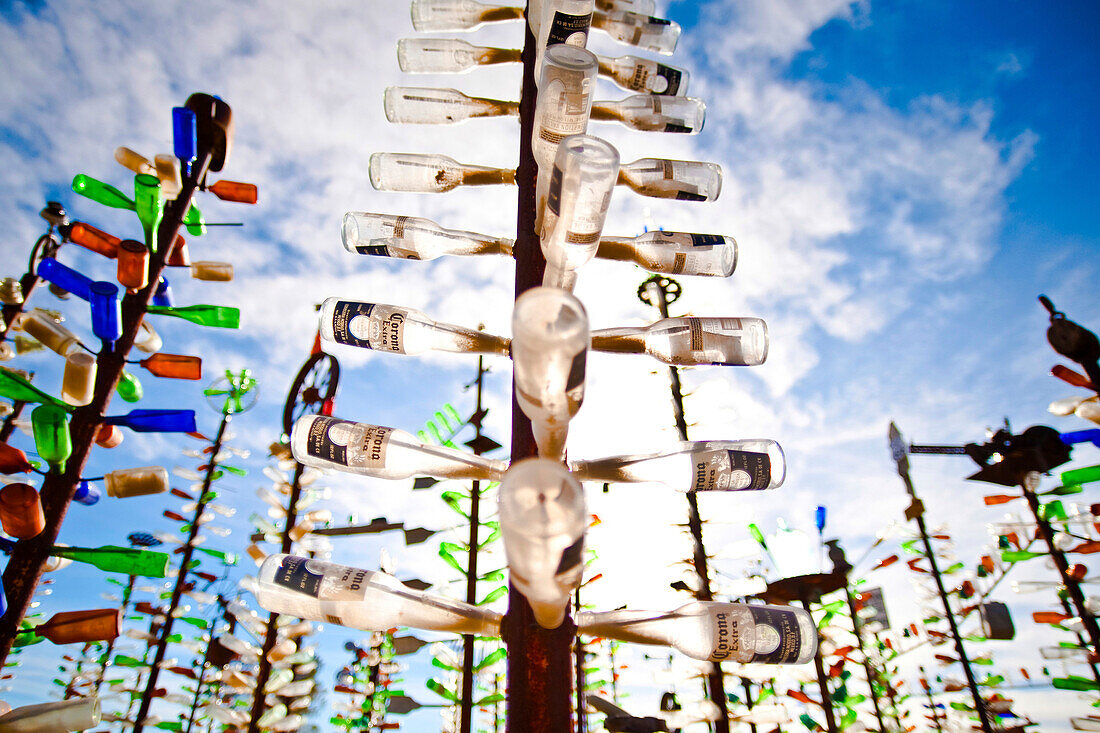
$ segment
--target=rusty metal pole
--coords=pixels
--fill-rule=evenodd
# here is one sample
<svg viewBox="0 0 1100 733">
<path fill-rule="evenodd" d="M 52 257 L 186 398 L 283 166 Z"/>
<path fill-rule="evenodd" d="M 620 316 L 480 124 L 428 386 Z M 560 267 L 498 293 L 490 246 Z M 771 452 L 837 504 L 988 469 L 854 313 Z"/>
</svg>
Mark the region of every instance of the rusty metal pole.
<svg viewBox="0 0 1100 733">
<path fill-rule="evenodd" d="M 524 596 L 510 583 L 507 612 L 502 623 L 502 634 L 507 650 L 507 733 L 571 733 L 571 650 L 576 627 L 569 613 L 557 629 L 547 630 L 538 625 Z M 516 178 L 518 191 L 517 233 L 514 251 L 516 264 L 515 296 L 541 284 L 545 263 L 534 227 L 537 166 L 532 153 L 531 140 L 537 91 L 534 76 L 536 41 L 525 21 L 525 39 L 522 53 L 523 71 L 520 105 L 520 152 Z M 537 454 L 530 422 L 517 404 L 513 383 L 511 457 L 512 463 Z"/>
<path fill-rule="evenodd" d="M 481 483 L 477 480 L 473 480 L 471 487 L 470 523 L 468 545 L 468 565 L 466 573 L 466 603 L 476 604 L 477 572 L 477 558 L 479 546 Z M 463 634 L 463 663 L 460 702 L 460 733 L 471 733 L 472 727 L 475 637 L 471 634 Z M 476 388 L 475 420 L 470 421 L 475 426 L 474 454 L 480 455 L 482 450 L 479 444 L 482 436 L 482 417 L 483 377 L 486 371 L 484 367 L 484 357 L 479 355 Z"/>
<path fill-rule="evenodd" d="M 839 730 L 836 723 L 831 694 L 828 687 L 827 678 L 824 668 L 821 649 L 819 648 L 815 651 L 814 662 L 820 694 L 822 698 L 821 703 L 826 719 L 828 733 L 835 733 Z M 807 613 L 813 613 L 809 599 L 808 591 L 804 586 L 800 586 L 801 595 L 800 600 Z"/>
<path fill-rule="evenodd" d="M 848 606 L 851 614 L 854 634 L 857 640 L 858 649 L 863 659 L 863 664 L 870 692 L 876 719 L 879 725 L 879 730 L 883 733 L 887 732 L 879 701 L 879 694 L 875 684 L 880 680 L 877 669 L 872 664 L 866 651 L 862 633 L 863 629 L 863 624 L 859 616 L 856 604 L 856 600 L 849 585 L 845 585 L 844 589 Z"/>
<path fill-rule="evenodd" d="M 46 523 L 44 531 L 32 539 L 18 541 L 3 574 L 3 582 L 9 604 L 7 612 L 0 619 L 0 667 L 6 662 L 23 618 L 29 609 L 32 597 L 41 579 L 44 565 L 56 541 L 94 443 L 94 438 L 125 365 L 125 360 L 139 331 L 139 327 L 158 284 L 168 255 L 174 243 L 200 178 L 204 176 L 211 159 L 208 152 L 193 164 L 192 175 L 183 178 L 181 191 L 175 200 L 167 202 L 157 234 L 158 249 L 151 254 L 149 265 L 149 285 L 135 293 L 127 292 L 122 300 L 122 334 L 112 347 L 104 344 L 97 358 L 97 372 L 93 400 L 87 405 L 75 409 L 69 426 L 73 450 L 62 474 L 52 470 L 44 479 L 40 492 Z"/>
<path fill-rule="evenodd" d="M 702 522 L 696 494 L 689 491 L 686 495 L 688 506 L 688 526 L 693 542 L 693 565 L 700 582 L 697 598 L 702 601 L 713 601 L 709 578 L 709 566 L 702 535 Z M 713 662 L 706 678 L 705 693 L 721 713 L 713 726 L 714 733 L 730 733 L 727 698 L 724 687 L 724 675 L 719 662 Z M 675 424 L 680 440 L 689 441 L 683 403 L 682 388 L 677 367 L 669 366 L 669 374 Z M 656 292 L 656 303 L 648 302 L 657 307 L 662 319 L 669 317 L 668 304 L 668 287 L 676 282 L 660 275 L 648 279 L 643 287 L 651 286 L 645 292 Z M 752 704 L 748 683 L 744 682 L 747 699 L 747 704 L 751 710 Z M 750 724 L 751 733 L 756 733 L 756 724 Z"/>
</svg>

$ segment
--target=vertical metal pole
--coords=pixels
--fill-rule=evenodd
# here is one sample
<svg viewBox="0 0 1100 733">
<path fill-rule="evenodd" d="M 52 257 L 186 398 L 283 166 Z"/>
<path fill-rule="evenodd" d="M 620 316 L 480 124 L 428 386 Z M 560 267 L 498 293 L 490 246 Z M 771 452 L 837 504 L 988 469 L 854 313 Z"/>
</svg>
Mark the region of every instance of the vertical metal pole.
<svg viewBox="0 0 1100 733">
<path fill-rule="evenodd" d="M 190 710 L 187 726 L 186 733 L 191 733 L 198 707 L 206 675 L 206 669 L 209 658 L 210 648 L 214 641 L 214 637 L 211 629 L 210 639 L 206 647 L 200 668 L 200 671 L 196 686 L 195 692 Z"/>
<path fill-rule="evenodd" d="M 878 673 L 872 666 L 866 653 L 862 633 L 863 623 L 859 618 L 854 597 L 849 586 L 845 585 L 845 592 L 853 623 L 853 630 L 857 640 L 858 648 L 863 659 L 863 665 L 871 694 L 875 716 L 881 732 L 885 733 L 886 729 L 880 708 L 878 692 L 876 688 L 876 682 L 878 678 Z"/>
<path fill-rule="evenodd" d="M 270 613 L 265 629 L 265 633 L 256 678 L 256 684 L 250 721 L 248 729 L 249 733 L 258 733 L 260 729 L 258 722 L 265 710 L 266 706 L 264 689 L 270 677 L 271 663 L 268 657 L 276 644 L 279 613 Z M 292 546 L 290 531 L 296 523 L 297 507 L 301 492 L 301 477 L 305 467 L 302 463 L 296 463 L 286 515 L 286 519 L 281 538 L 281 553 L 289 553 Z"/>
<path fill-rule="evenodd" d="M 206 504 L 204 500 L 213 481 L 213 474 L 217 466 L 217 457 L 221 450 L 223 439 L 232 415 L 226 412 L 222 417 L 212 448 L 210 460 L 204 476 L 202 487 L 187 540 L 184 545 L 176 581 L 168 608 L 165 621 L 159 632 L 159 638 L 141 703 L 133 727 L 133 733 L 141 733 L 152 702 L 153 696 L 160 670 L 159 665 L 165 658 L 168 642 L 174 620 L 172 611 L 178 607 L 185 585 L 194 549 L 194 541 L 198 534 L 200 527 L 198 521 L 205 509 Z"/>
<path fill-rule="evenodd" d="M 828 733 L 837 733 L 838 729 L 836 724 L 831 695 L 829 691 L 820 648 L 815 653 L 814 662 L 823 709 L 826 719 Z M 800 599 L 803 606 L 808 613 L 812 612 L 806 589 L 800 589 L 802 594 Z"/>
<path fill-rule="evenodd" d="M 937 731 L 943 731 L 940 721 L 934 698 L 932 694 L 930 681 L 928 683 L 927 675 L 922 665 L 919 669 L 921 676 L 921 681 L 929 701 L 929 706 L 931 710 L 935 727 Z"/>
<path fill-rule="evenodd" d="M 923 517 L 923 505 L 919 505 L 919 500 L 910 476 L 908 458 L 903 452 L 899 457 L 895 452 L 898 472 L 904 483 L 908 493 L 913 500 L 913 506 L 920 510 L 913 512 L 921 536 L 925 551 L 951 633 L 959 660 L 962 665 L 983 732 L 993 733 L 993 728 L 964 647 L 960 632 L 946 592 Z M 892 447 L 901 444 L 900 433 L 892 422 L 890 428 L 890 439 Z"/>
<path fill-rule="evenodd" d="M 571 647 L 577 629 L 569 613 L 557 629 L 547 630 L 538 625 L 524 596 L 510 583 L 507 612 L 502 623 L 502 636 L 507 647 L 506 730 L 510 733 L 568 733 L 571 729 Z M 541 284 L 545 262 L 535 230 L 535 188 L 537 168 L 531 149 L 531 140 L 537 91 L 534 76 L 536 41 L 531 32 L 529 24 L 524 22 L 524 31 L 522 92 L 520 99 L 520 152 L 516 178 L 518 191 L 517 232 L 514 253 L 516 263 L 515 296 Z M 537 451 L 529 421 L 517 404 L 513 383 L 511 457 L 513 462 L 536 455 Z"/>
<path fill-rule="evenodd" d="M 114 638 L 107 642 L 106 648 L 99 661 L 100 669 L 94 687 L 94 694 L 98 696 L 105 677 L 106 671 L 115 642 Z M 130 574 L 127 585 L 124 589 L 120 612 L 124 617 L 129 607 L 129 604 L 137 576 L 131 575 Z"/>
<path fill-rule="evenodd" d="M 468 565 L 466 575 L 466 603 L 476 604 L 477 572 L 477 559 L 479 550 L 480 504 L 481 495 L 480 481 L 473 480 L 471 487 L 470 525 L 468 543 Z M 472 727 L 475 637 L 471 634 L 464 634 L 463 639 L 463 663 L 460 704 L 460 733 L 471 733 Z M 478 373 L 476 383 L 476 395 L 475 414 L 480 417 L 473 423 L 475 428 L 475 446 L 479 445 L 482 434 L 480 414 L 482 410 L 484 363 L 484 356 L 478 356 Z M 480 455 L 482 450 L 476 446 L 473 453 Z"/>
<path fill-rule="evenodd" d="M 888 679 L 883 675 L 884 686 L 891 705 L 891 714 L 899 731 L 904 731 L 905 727 L 902 722 L 898 710 L 894 687 L 890 684 Z M 877 648 L 881 649 L 881 643 L 877 631 L 873 636 Z"/>
<path fill-rule="evenodd" d="M 579 633 L 574 640 L 575 690 L 575 705 L 577 716 L 575 733 L 587 733 L 588 725 L 588 717 L 585 710 L 585 676 L 584 672 L 585 662 L 585 646 Z M 580 594 L 579 587 L 574 594 L 574 611 L 579 613 L 581 609 Z"/>
<path fill-rule="evenodd" d="M 164 269 L 164 261 L 174 243 L 197 186 L 198 178 L 204 174 L 210 161 L 208 155 L 193 164 L 193 174 L 183 179 L 181 191 L 175 200 L 167 202 L 162 221 L 158 229 L 158 250 L 151 256 L 149 266 L 149 284 L 138 293 L 127 293 L 122 300 L 122 335 L 112 348 L 105 345 L 98 354 L 96 382 L 93 399 L 87 406 L 75 408 L 69 427 L 73 449 L 63 474 L 52 471 L 45 477 L 40 492 L 46 523 L 44 531 L 34 538 L 18 542 L 3 573 L 3 583 L 8 599 L 8 610 L 0 620 L 0 668 L 5 663 L 42 574 L 44 565 L 56 541 L 94 443 L 94 438 L 124 367 L 126 358 L 138 333 L 140 324 Z"/>
<path fill-rule="evenodd" d="M 1040 516 L 1038 496 L 1028 488 L 1025 481 L 1021 486 L 1026 500 L 1035 520 L 1039 534 L 1045 543 L 1077 614 L 1092 645 L 1094 650 L 1100 650 L 1100 628 L 1094 615 L 1088 611 L 1080 585 L 1068 572 L 1069 565 L 1064 553 L 1054 544 L 1053 530 L 1049 522 Z"/>
<path fill-rule="evenodd" d="M 688 513 L 688 526 L 693 542 L 693 565 L 700 582 L 700 589 L 697 595 L 699 600 L 712 602 L 713 596 L 710 585 L 708 561 L 702 535 L 702 524 L 696 493 L 687 491 Z M 721 713 L 713 725 L 714 733 L 729 733 L 729 716 L 727 699 L 724 687 L 724 674 L 719 663 L 714 661 L 706 677 L 705 692 Z M 675 425 L 681 441 L 689 441 L 683 403 L 682 388 L 678 369 L 674 366 L 669 366 L 669 373 Z M 652 278 L 650 292 L 656 292 L 657 306 L 662 318 L 669 318 L 667 293 L 659 278 Z M 755 733 L 755 723 L 749 727 Z"/>
</svg>

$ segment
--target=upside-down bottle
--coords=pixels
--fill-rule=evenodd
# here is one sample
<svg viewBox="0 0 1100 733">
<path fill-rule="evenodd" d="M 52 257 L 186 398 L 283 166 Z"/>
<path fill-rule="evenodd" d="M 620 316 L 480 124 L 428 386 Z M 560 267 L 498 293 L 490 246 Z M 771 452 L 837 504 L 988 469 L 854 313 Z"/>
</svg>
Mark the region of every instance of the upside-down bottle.
<svg viewBox="0 0 1100 733">
<path fill-rule="evenodd" d="M 97 370 L 97 361 L 95 356 L 83 351 L 72 351 L 66 357 L 61 393 L 62 400 L 71 405 L 80 406 L 89 404 L 94 396 L 94 389 Z"/>
<path fill-rule="evenodd" d="M 575 285 L 577 269 L 591 260 L 596 253 L 619 166 L 619 157 L 616 149 L 601 139 L 585 135 L 574 135 L 561 142 L 550 174 L 545 209 L 541 218 L 540 243 L 546 262 L 543 285 L 572 291 Z"/>
<path fill-rule="evenodd" d="M 499 493 L 499 521 L 512 582 L 528 601 L 538 624 L 547 629 L 557 628 L 562 623 L 573 591 L 580 585 L 583 569 L 584 536 L 588 519 L 583 488 L 560 463 L 542 458 L 528 458 L 510 467 L 501 482 Z"/>
<path fill-rule="evenodd" d="M 474 605 L 414 590 L 389 574 L 283 554 L 275 554 L 266 559 L 257 574 L 255 593 L 259 605 L 270 612 L 285 614 L 306 620 L 334 623 L 362 630 L 381 631 L 401 626 L 437 631 L 495 636 L 499 633 L 500 614 Z"/>
<path fill-rule="evenodd" d="M 412 434 L 399 429 L 353 422 L 319 415 L 301 417 L 294 425 L 291 438 L 291 447 L 295 460 L 308 466 L 326 468 L 384 479 L 401 479 L 417 476 L 490 480 L 499 480 L 507 466 L 506 462 L 420 442 Z"/>
<path fill-rule="evenodd" d="M 492 237 L 472 232 L 448 229 L 424 218 L 362 212 L 349 212 L 343 217 L 342 236 L 343 245 L 347 251 L 366 255 L 385 256 L 419 260 L 431 260 L 444 255 L 510 254 L 512 249 L 512 239 Z"/>
<path fill-rule="evenodd" d="M 452 124 L 478 117 L 518 116 L 518 103 L 500 100 L 469 96 L 455 89 L 412 87 L 386 87 L 384 94 L 384 109 L 388 121 L 400 124 Z"/>
<path fill-rule="evenodd" d="M 559 461 L 564 455 L 569 421 L 578 411 L 583 401 L 585 385 L 585 369 L 589 338 L 588 319 L 582 304 L 568 292 L 556 288 L 538 287 L 524 292 L 516 301 L 513 313 L 513 335 L 512 348 L 516 397 L 520 407 L 530 420 L 540 456 Z"/>
<path fill-rule="evenodd" d="M 678 366 L 713 365 L 738 366 L 756 366 L 765 362 L 768 350 L 768 332 L 765 322 L 758 318 L 676 317 L 663 319 L 646 327 L 621 327 L 592 331 L 592 350 L 611 353 L 645 353 L 667 364 Z"/>
<path fill-rule="evenodd" d="M 588 34 L 592 21 L 594 6 L 593 0 L 542 0 L 538 13 L 540 17 L 535 35 L 537 42 L 535 77 L 542 91 L 542 71 L 546 53 L 555 45 L 567 45 L 583 49 L 587 44 Z"/>
<path fill-rule="evenodd" d="M 647 94 L 636 94 L 619 101 L 597 101 L 593 103 L 591 117 L 592 121 L 618 121 L 630 128 L 642 131 L 694 134 L 702 130 L 705 119 L 705 105 L 701 100 L 688 97 L 665 97 Z"/>
<path fill-rule="evenodd" d="M 591 23 L 592 27 L 600 29 L 618 41 L 645 50 L 667 55 L 674 53 L 682 29 L 679 24 L 669 20 L 632 12 L 620 11 L 594 13 Z"/>
<path fill-rule="evenodd" d="M 642 196 L 690 201 L 712 201 L 717 199 L 721 191 L 722 177 L 721 167 L 713 163 L 646 158 L 621 166 L 618 183 L 629 187 Z"/>
<path fill-rule="evenodd" d="M 376 190 L 429 193 L 440 193 L 449 191 L 461 185 L 494 185 L 515 183 L 515 170 L 462 164 L 447 156 L 428 154 L 398 153 L 375 153 L 370 156 L 369 175 L 372 185 Z"/>
<path fill-rule="evenodd" d="M 458 73 L 466 71 L 476 66 L 521 62 L 521 51 L 517 49 L 508 49 L 476 46 L 460 39 L 408 38 L 398 40 L 397 49 L 398 60 L 401 71 L 408 73 Z"/>
<path fill-rule="evenodd" d="M 400 354 L 419 354 L 430 351 L 508 355 L 509 351 L 509 339 L 455 325 L 436 322 L 418 310 L 391 305 L 370 303 L 328 297 L 321 306 L 319 327 L 322 339 L 367 349 Z"/>
<path fill-rule="evenodd" d="M 729 277 L 735 270 L 737 259 L 737 243 L 733 237 L 720 235 L 676 232 L 650 231 L 634 238 L 602 236 L 596 254 L 597 258 L 633 262 L 652 272 L 683 275 Z"/>
<path fill-rule="evenodd" d="M 617 456 L 600 459 L 571 461 L 570 468 L 579 480 L 611 483 L 658 482 L 682 491 L 731 491 L 772 489 L 781 486 L 785 477 L 785 461 L 782 449 L 775 441 L 768 439 L 747 439 L 728 441 L 700 441 L 680 443 L 676 448 L 654 454 Z"/>
<path fill-rule="evenodd" d="M 570 135 L 585 133 L 592 102 L 597 65 L 595 56 L 583 48 L 562 44 L 547 49 L 542 70 L 532 132 L 532 152 L 539 169 L 536 193 L 536 228 L 542 212 L 550 183 L 550 173 L 560 142 Z"/>
<path fill-rule="evenodd" d="M 707 661 L 734 661 L 742 663 L 804 664 L 813 658 L 817 647 L 817 630 L 810 614 L 803 609 L 788 607 L 715 602 L 695 602 L 666 613 L 628 610 L 578 613 L 576 621 L 582 634 L 636 643 L 672 646 L 691 658 Z"/>
<path fill-rule="evenodd" d="M 523 18 L 523 6 L 490 5 L 467 0 L 413 0 L 411 7 L 412 24 L 415 30 L 422 32 L 461 30 L 473 30 L 484 23 Z"/>
</svg>

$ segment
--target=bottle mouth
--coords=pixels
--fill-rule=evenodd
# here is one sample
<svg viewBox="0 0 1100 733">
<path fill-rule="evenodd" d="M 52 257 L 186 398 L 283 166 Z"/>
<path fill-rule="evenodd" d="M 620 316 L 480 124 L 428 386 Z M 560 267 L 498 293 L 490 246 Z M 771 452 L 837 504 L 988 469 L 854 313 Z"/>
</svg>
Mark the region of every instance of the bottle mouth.
<svg viewBox="0 0 1100 733">
<path fill-rule="evenodd" d="M 357 218 L 354 213 L 349 212 L 344 215 L 342 225 L 342 241 L 345 249 L 351 250 L 359 244 L 360 233 Z"/>
<path fill-rule="evenodd" d="M 565 44 L 556 44 L 546 49 L 543 56 L 544 65 L 548 64 L 566 69 L 583 71 L 589 69 L 596 69 L 598 65 L 598 59 L 593 53 L 584 48 Z"/>
<path fill-rule="evenodd" d="M 578 160 L 582 170 L 590 171 L 611 169 L 617 173 L 620 161 L 620 157 L 617 149 L 609 143 L 595 136 L 581 134 L 568 137 L 561 142 L 557 156 L 561 157 L 570 153 Z"/>
</svg>

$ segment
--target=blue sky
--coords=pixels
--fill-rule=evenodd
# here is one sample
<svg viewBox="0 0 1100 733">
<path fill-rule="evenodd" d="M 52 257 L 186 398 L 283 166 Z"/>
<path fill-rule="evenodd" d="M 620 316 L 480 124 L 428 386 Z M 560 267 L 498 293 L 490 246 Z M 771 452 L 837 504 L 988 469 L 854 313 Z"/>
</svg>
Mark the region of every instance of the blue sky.
<svg viewBox="0 0 1100 733">
<path fill-rule="evenodd" d="M 1097 157 L 1097 9 L 1091 4 L 960 3 L 729 0 L 662 4 L 686 30 L 673 62 L 692 71 L 692 94 L 708 103 L 707 127 L 696 137 L 646 135 L 595 123 L 589 131 L 613 141 L 625 162 L 650 156 L 719 161 L 726 175 L 720 201 L 699 207 L 615 194 L 606 234 L 636 234 L 644 227 L 731 233 L 742 246 L 738 270 L 728 282 L 689 282 L 673 313 L 762 316 L 769 322 L 773 345 L 767 365 L 749 370 L 695 369 L 684 373 L 693 438 L 776 437 L 788 452 L 788 481 L 779 491 L 750 497 L 703 497 L 715 548 L 744 538 L 749 520 L 771 528 L 779 517 L 808 530 L 817 504 L 830 508 L 829 528 L 857 553 L 906 503 L 884 443 L 889 418 L 916 442 L 969 442 L 1007 415 L 1018 428 L 1042 422 L 1068 431 L 1088 424 L 1045 414 L 1046 403 L 1073 392 L 1045 374 L 1057 360 L 1044 339 L 1046 318 L 1034 298 L 1043 291 L 1074 319 L 1100 329 L 1096 290 L 1100 227 L 1092 201 Z M 414 35 L 404 9 L 340 0 L 290 8 L 278 3 L 6 3 L 0 11 L 0 163 L 0 208 L 9 242 L 0 251 L 4 274 L 17 274 L 42 223 L 36 213 L 47 198 L 59 198 L 73 214 L 116 234 L 135 234 L 131 214 L 98 209 L 67 191 L 73 173 L 84 172 L 123 187 L 128 179 L 110 155 L 122 143 L 150 156 L 170 147 L 170 109 L 197 89 L 223 95 L 234 108 L 238 137 L 226 177 L 260 184 L 261 205 L 249 208 L 202 201 L 208 220 L 246 222 L 193 242 L 193 258 L 233 261 L 238 279 L 229 286 L 172 279 L 178 302 L 239 305 L 246 325 L 240 334 L 213 333 L 183 324 L 157 324 L 169 352 L 202 354 L 209 381 L 219 370 L 251 366 L 261 379 L 261 404 L 235 422 L 236 446 L 252 450 L 250 479 L 226 481 L 235 534 L 210 546 L 242 546 L 267 443 L 275 437 L 283 394 L 313 337 L 313 304 L 332 294 L 417 307 L 437 319 L 508 334 L 512 269 L 505 259 L 388 264 L 346 254 L 337 239 L 343 211 L 364 210 L 427 216 L 449 227 L 503 235 L 514 230 L 512 190 L 458 191 L 437 197 L 375 193 L 366 178 L 366 159 L 375 151 L 440 152 L 472 164 L 514 165 L 514 122 L 484 119 L 453 128 L 399 128 L 384 121 L 380 102 L 386 85 L 452 86 L 472 95 L 515 98 L 516 68 L 483 69 L 460 77 L 402 77 L 391 49 L 398 38 Z M 589 495 L 604 523 L 590 535 L 606 577 L 592 595 L 597 606 L 672 607 L 684 601 L 664 588 L 687 544 L 665 518 L 682 512 L 683 500 L 651 486 Z M 346 374 L 336 412 L 346 418 L 415 430 L 447 399 L 468 413 L 475 361 L 461 357 L 391 358 L 340 350 Z M 592 357 L 586 402 L 571 431 L 570 452 L 580 458 L 657 449 L 673 440 L 660 365 L 616 357 Z M 959 558 L 973 564 L 999 512 L 983 507 L 967 460 L 918 458 L 913 473 L 934 524 L 950 521 Z M 433 499 L 396 486 L 332 476 L 334 514 L 384 515 L 442 529 L 451 520 Z M 577 286 L 594 328 L 643 324 L 655 319 L 632 295 L 645 273 L 612 263 L 592 263 Z M 62 541 L 116 544 L 137 527 L 169 528 L 159 498 L 72 508 Z M 382 545 L 395 557 L 401 577 L 445 575 L 431 547 L 409 550 L 387 538 L 337 546 L 335 561 L 375 568 Z M 191 441 L 131 436 L 115 453 L 92 456 L 95 474 L 121 465 L 186 465 L 177 452 Z M 1053 600 L 1011 594 L 1020 636 L 995 652 L 1005 668 L 1038 667 L 1033 648 L 1058 637 L 1037 632 L 1026 616 Z M 95 573 L 69 568 L 42 605 L 47 613 L 94 605 L 104 585 Z M 38 702 L 61 651 L 42 644 L 28 651 L 9 701 Z M 491 361 L 489 433 L 505 444 L 508 363 Z M 1049 730 L 1061 730 L 1074 694 L 1027 696 L 1016 697 Z M 144 407 L 199 403 L 201 386 L 157 384 L 146 377 Z M 919 616 L 903 571 L 884 575 L 891 612 L 900 623 Z M 479 45 L 515 46 L 519 25 L 499 24 L 469 35 Z M 329 676 L 353 632 L 329 626 L 321 638 Z M 48 386 L 60 379 L 52 353 L 16 361 Z M 107 280 L 111 267 L 94 256 L 68 251 L 62 259 Z M 412 665 L 409 688 L 424 703 L 425 657 Z M 595 33 L 589 47 L 606 56 L 631 52 Z M 637 707 L 651 706 L 659 691 L 635 680 Z M 411 730 L 439 728 L 433 712 L 410 717 Z M 85 314 L 66 304 L 74 329 L 87 331 Z M 212 432 L 217 415 L 200 406 L 200 427 Z M 1096 463 L 1095 448 L 1077 449 L 1077 465 Z M 618 99 L 623 92 L 606 84 L 596 97 Z M 744 560 L 722 566 L 737 574 Z"/>
</svg>

